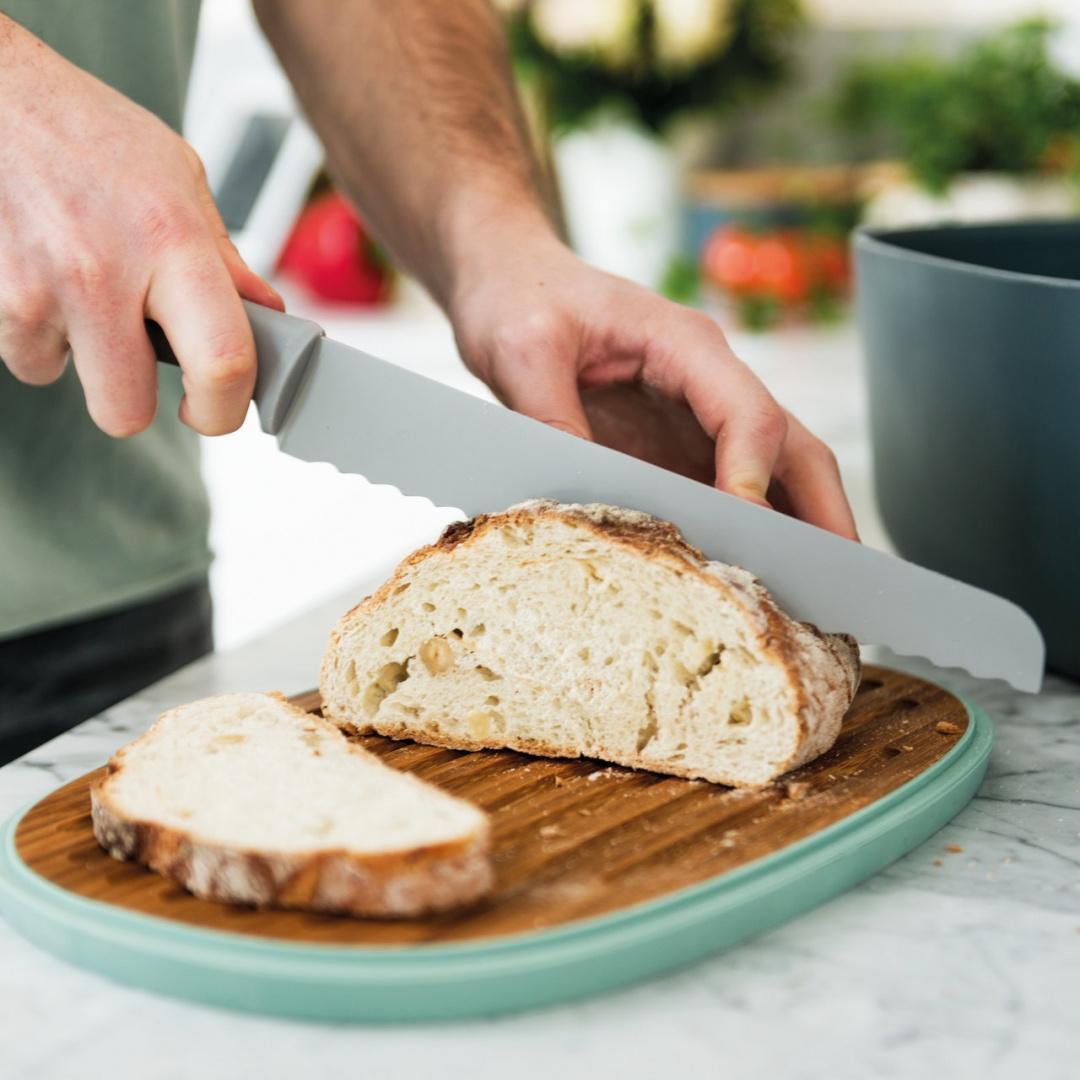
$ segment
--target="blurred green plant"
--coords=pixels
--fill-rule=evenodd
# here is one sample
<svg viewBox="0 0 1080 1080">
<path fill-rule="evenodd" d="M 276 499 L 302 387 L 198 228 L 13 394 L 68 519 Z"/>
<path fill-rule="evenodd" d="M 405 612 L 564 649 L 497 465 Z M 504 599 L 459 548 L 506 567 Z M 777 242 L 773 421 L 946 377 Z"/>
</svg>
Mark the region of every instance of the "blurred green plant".
<svg viewBox="0 0 1080 1080">
<path fill-rule="evenodd" d="M 855 135 L 882 134 L 893 139 L 917 182 L 932 193 L 942 194 L 960 172 L 994 170 L 1022 175 L 1043 172 L 1071 173 L 1080 180 L 1080 83 L 1058 70 L 1048 56 L 1048 39 L 1055 26 L 1045 19 L 1029 19 L 967 43 L 952 60 L 920 51 L 897 57 L 863 58 L 846 73 L 837 99 L 835 117 L 840 126 Z"/>
<path fill-rule="evenodd" d="M 547 129 L 556 130 L 583 125 L 598 111 L 624 111 L 658 134 L 675 117 L 692 113 L 719 112 L 741 103 L 779 84 L 788 71 L 790 46 L 805 22 L 800 0 L 496 0 L 504 15 L 515 64 L 522 82 L 537 94 Z"/>
<path fill-rule="evenodd" d="M 696 306 L 701 302 L 701 275 L 697 261 L 684 256 L 677 256 L 672 261 L 663 277 L 658 290 L 665 297 L 683 305 Z"/>
</svg>

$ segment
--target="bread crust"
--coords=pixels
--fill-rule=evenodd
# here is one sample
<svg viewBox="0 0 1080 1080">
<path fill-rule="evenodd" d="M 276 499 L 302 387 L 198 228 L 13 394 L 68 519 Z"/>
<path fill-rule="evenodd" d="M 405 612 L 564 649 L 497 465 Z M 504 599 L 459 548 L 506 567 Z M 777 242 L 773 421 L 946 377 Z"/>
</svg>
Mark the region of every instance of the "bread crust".
<svg viewBox="0 0 1080 1080">
<path fill-rule="evenodd" d="M 674 526 L 642 512 L 596 504 L 564 504 L 541 498 L 517 504 L 503 513 L 482 515 L 449 525 L 436 542 L 408 555 L 385 584 L 345 615 L 333 630 L 320 675 L 326 716 L 347 730 L 362 733 L 377 730 L 380 734 L 463 750 L 503 746 L 540 756 L 580 757 L 580 749 L 514 736 L 494 742 L 432 734 L 423 728 L 390 718 L 362 727 L 333 711 L 334 668 L 341 643 L 351 626 L 376 611 L 400 587 L 414 568 L 426 560 L 441 558 L 476 544 L 487 532 L 529 524 L 550 516 L 588 530 L 611 544 L 629 549 L 644 560 L 663 564 L 682 574 L 693 574 L 741 609 L 762 653 L 785 673 L 800 733 L 794 750 L 777 775 L 788 772 L 821 754 L 835 743 L 844 715 L 859 684 L 861 668 L 857 641 L 848 634 L 826 634 L 811 624 L 794 621 L 779 608 L 757 578 L 742 568 L 707 560 L 701 552 L 686 542 Z M 763 787 L 772 780 L 756 781 L 733 775 L 705 775 L 695 768 L 672 762 L 664 764 L 663 773 L 743 787 Z M 628 753 L 619 757 L 617 764 L 659 772 L 655 760 Z"/>
<path fill-rule="evenodd" d="M 111 789 L 125 768 L 126 746 L 110 758 L 105 775 L 91 786 L 93 831 L 98 842 L 114 859 L 139 862 L 202 898 L 218 902 L 299 909 L 359 917 L 400 918 L 439 912 L 473 903 L 490 891 L 493 881 L 489 822 L 459 840 L 394 851 L 359 853 L 340 848 L 309 852 L 246 850 L 210 841 L 189 830 L 126 816 L 112 797 Z M 180 709 L 164 713 L 155 726 L 168 722 Z M 330 723 L 296 709 L 308 722 Z M 289 704 L 281 694 L 267 695 Z M 154 727 L 141 738 L 153 735 Z"/>
</svg>

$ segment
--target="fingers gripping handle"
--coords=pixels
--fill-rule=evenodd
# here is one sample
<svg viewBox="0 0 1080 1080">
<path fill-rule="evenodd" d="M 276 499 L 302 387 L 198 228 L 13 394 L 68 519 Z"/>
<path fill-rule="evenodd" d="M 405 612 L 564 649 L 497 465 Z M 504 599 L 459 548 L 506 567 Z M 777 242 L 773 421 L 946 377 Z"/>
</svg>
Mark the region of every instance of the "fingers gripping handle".
<svg viewBox="0 0 1080 1080">
<path fill-rule="evenodd" d="M 255 343 L 257 363 L 257 378 L 253 398 L 257 405 L 262 429 L 269 434 L 277 434 L 299 389 L 318 342 L 324 335 L 322 328 L 313 322 L 273 310 L 245 300 L 243 304 L 250 321 Z M 157 323 L 147 320 L 146 328 L 158 360 L 178 366 L 178 361 L 164 332 Z"/>
</svg>

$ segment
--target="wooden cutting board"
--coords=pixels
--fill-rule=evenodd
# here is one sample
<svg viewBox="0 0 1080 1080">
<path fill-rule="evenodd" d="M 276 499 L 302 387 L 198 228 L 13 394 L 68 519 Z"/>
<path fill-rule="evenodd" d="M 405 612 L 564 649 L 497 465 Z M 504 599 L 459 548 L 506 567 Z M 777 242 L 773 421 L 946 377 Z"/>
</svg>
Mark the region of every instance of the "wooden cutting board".
<svg viewBox="0 0 1080 1080">
<path fill-rule="evenodd" d="M 271 949 L 288 946 L 325 959 L 332 953 L 352 957 L 355 972 L 369 959 L 377 966 L 389 955 L 463 960 L 473 967 L 545 942 L 555 949 L 594 930 L 602 937 L 624 925 L 649 926 L 649 913 L 696 912 L 702 898 L 713 904 L 731 888 L 764 883 L 765 919 L 759 904 L 728 910 L 718 934 L 717 913 L 699 917 L 698 955 L 786 918 L 871 873 L 936 830 L 972 796 L 984 769 L 991 739 L 985 719 L 946 691 L 915 677 L 869 666 L 833 750 L 762 791 L 741 791 L 583 760 L 547 760 L 509 751 L 459 752 L 371 736 L 358 740 L 394 767 L 414 773 L 480 805 L 493 816 L 496 887 L 490 898 L 466 911 L 414 920 L 380 921 L 253 908 L 202 901 L 139 865 L 115 862 L 100 849 L 91 833 L 89 785 L 102 769 L 69 783 L 27 810 L 9 830 L 8 861 L 21 889 L 29 888 L 83 920 L 106 916 L 113 951 L 117 928 L 127 929 L 126 942 L 165 929 L 189 945 L 211 938 Z M 374 982 L 359 1005 L 315 1013 L 295 1002 L 232 1000 L 213 989 L 225 979 L 218 967 L 194 989 L 168 984 L 90 957 L 91 965 L 142 984 L 228 1004 L 300 1015 L 393 1019 L 490 1011 L 536 1003 L 531 995 L 463 993 L 451 977 L 440 1005 L 415 1009 L 423 994 L 404 997 L 388 1014 L 372 994 L 387 1002 L 388 986 Z M 774 873 L 806 877 L 797 894 L 776 903 Z M 12 877 L 0 874 L 0 907 L 11 919 Z M 687 960 L 685 944 L 666 955 L 674 963 Z M 644 972 L 625 961 L 618 968 L 634 979 Z M 587 992 L 594 980 L 579 978 L 569 990 Z M 314 694 L 296 700 L 307 709 L 319 708 Z M 146 964 L 165 963 L 150 944 Z M 872 856 L 865 852 L 874 835 L 881 840 Z M 627 981 L 617 973 L 600 983 Z"/>
</svg>

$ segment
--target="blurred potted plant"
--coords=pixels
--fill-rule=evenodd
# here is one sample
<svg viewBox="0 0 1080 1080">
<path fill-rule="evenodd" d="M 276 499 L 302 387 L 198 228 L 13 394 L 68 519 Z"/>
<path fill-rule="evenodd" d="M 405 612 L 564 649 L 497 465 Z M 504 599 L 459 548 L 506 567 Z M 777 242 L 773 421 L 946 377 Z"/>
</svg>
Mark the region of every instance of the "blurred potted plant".
<svg viewBox="0 0 1080 1080">
<path fill-rule="evenodd" d="M 803 21 L 799 0 L 497 0 L 504 13 L 518 75 L 550 145 L 569 236 L 577 251 L 590 261 L 656 288 L 670 275 L 680 255 L 680 176 L 671 141 L 672 130 L 690 117 L 713 116 L 779 84 L 786 70 L 788 47 Z"/>
<path fill-rule="evenodd" d="M 1080 173 L 1080 83 L 1054 67 L 1047 47 L 1054 26 L 1044 19 L 1022 21 L 967 43 L 952 60 L 921 51 L 890 58 L 865 58 L 853 66 L 843 80 L 835 111 L 840 126 L 857 139 L 885 139 L 909 167 L 910 180 L 888 187 L 866 209 L 867 220 L 890 225 L 934 223 L 942 220 L 977 221 L 1040 216 L 1065 216 L 1077 210 Z"/>
</svg>

